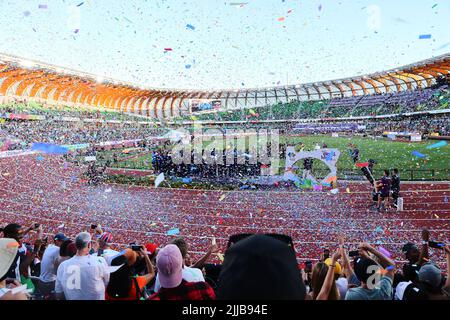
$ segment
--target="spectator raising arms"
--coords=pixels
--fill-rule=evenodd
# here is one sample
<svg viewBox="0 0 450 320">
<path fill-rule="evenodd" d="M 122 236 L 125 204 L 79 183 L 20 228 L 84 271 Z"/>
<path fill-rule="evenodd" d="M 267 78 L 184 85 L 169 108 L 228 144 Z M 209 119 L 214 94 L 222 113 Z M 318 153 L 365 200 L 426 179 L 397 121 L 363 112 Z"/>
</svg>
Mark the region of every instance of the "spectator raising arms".
<svg viewBox="0 0 450 320">
<path fill-rule="evenodd" d="M 148 252 L 143 249 L 137 253 L 129 249 L 125 249 L 123 253 L 113 258 L 111 264 L 114 267 L 118 267 L 118 269 L 111 273 L 109 282 L 106 291 L 106 300 L 138 300 L 144 297 L 142 291 L 147 284 L 155 277 L 155 272 L 152 264 L 148 256 Z M 145 260 L 145 261 L 148 274 L 141 276 L 136 276 L 133 271 L 133 267 L 137 260 L 137 254 Z"/>
<path fill-rule="evenodd" d="M 393 261 L 365 242 L 360 245 L 360 257 L 357 257 L 355 261 L 354 270 L 357 277 L 361 284 L 359 287 L 349 289 L 346 295 L 346 300 L 392 300 L 393 294 L 393 283 L 395 264 Z M 380 262 L 381 266 L 370 257 L 370 253 Z"/>
<path fill-rule="evenodd" d="M 324 262 L 319 262 L 314 266 L 312 274 L 312 296 L 313 300 L 340 300 L 339 293 L 337 289 L 335 281 L 335 273 L 336 267 L 338 263 L 337 260 L 341 257 L 341 252 L 337 251 L 332 257 L 327 259 L 331 261 L 328 264 Z"/>
</svg>

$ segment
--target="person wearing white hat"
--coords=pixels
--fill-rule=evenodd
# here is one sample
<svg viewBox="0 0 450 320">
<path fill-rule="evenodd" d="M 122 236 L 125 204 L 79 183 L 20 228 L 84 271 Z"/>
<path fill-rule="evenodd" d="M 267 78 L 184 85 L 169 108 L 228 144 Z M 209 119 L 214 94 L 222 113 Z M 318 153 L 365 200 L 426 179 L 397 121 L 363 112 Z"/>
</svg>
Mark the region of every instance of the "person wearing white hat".
<svg viewBox="0 0 450 320">
<path fill-rule="evenodd" d="M 28 296 L 26 292 L 19 282 L 15 282 L 8 286 L 6 280 L 8 272 L 16 257 L 19 247 L 19 243 L 15 239 L 7 238 L 0 238 L 0 300 L 28 300 Z"/>
</svg>

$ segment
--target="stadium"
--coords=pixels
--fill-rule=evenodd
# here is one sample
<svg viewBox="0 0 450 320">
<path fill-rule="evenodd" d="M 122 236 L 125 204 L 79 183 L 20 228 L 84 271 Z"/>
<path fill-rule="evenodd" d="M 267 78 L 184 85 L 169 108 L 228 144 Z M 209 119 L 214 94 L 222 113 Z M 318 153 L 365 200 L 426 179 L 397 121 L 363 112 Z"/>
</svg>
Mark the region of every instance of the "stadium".
<svg viewBox="0 0 450 320">
<path fill-rule="evenodd" d="M 224 89 L 182 89 L 144 85 L 71 68 L 40 59 L 6 53 L 0 55 L 0 212 L 1 242 L 0 299 L 65 300 L 207 300 L 211 299 L 362 300 L 424 300 L 450 299 L 450 149 L 450 52 L 376 72 L 334 79 L 281 85 Z M 64 282 L 70 265 L 78 258 L 103 257 L 96 272 L 105 273 L 102 292 L 88 293 L 91 279 L 81 277 L 81 288 L 70 290 Z M 382 288 L 372 288 L 362 267 L 377 266 Z M 268 275 L 264 289 L 254 283 L 257 276 Z M 48 267 L 50 254 L 58 267 Z M 244 10 L 249 3 L 232 4 Z M 196 30 L 189 23 L 185 29 Z"/>
</svg>

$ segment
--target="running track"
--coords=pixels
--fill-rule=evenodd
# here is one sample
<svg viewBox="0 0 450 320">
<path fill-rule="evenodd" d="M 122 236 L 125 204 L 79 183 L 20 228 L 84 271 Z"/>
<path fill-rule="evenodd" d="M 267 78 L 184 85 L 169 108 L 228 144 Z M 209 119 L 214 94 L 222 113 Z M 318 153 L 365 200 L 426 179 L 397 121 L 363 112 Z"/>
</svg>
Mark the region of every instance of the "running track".
<svg viewBox="0 0 450 320">
<path fill-rule="evenodd" d="M 285 233 L 293 238 L 299 261 L 316 260 L 325 247 L 333 250 L 336 246 L 338 236 L 344 236 L 351 251 L 361 240 L 386 248 L 395 258 L 402 261 L 401 246 L 408 241 L 421 243 L 421 228 L 430 228 L 432 240 L 450 242 L 450 205 L 446 199 L 450 197 L 450 183 L 403 183 L 401 193 L 405 199 L 404 212 L 393 211 L 381 214 L 370 210 L 370 190 L 367 183 L 339 183 L 340 192 L 336 195 L 325 192 L 226 191 L 205 191 L 153 188 L 118 185 L 105 185 L 89 187 L 79 179 L 82 169 L 65 163 L 61 157 L 44 155 L 44 160 L 38 162 L 36 154 L 11 158 L 0 159 L 0 225 L 15 222 L 26 225 L 36 222 L 45 225 L 44 231 L 50 235 L 62 231 L 71 236 L 88 229 L 91 223 L 99 223 L 112 233 L 117 246 L 122 247 L 131 242 L 138 241 L 142 243 L 151 242 L 163 245 L 173 237 L 165 234 L 169 229 L 179 228 L 180 234 L 187 239 L 193 257 L 205 252 L 214 236 L 223 254 L 229 235 L 246 232 Z M 443 253 L 431 250 L 432 259 L 441 264 L 444 260 Z"/>
</svg>

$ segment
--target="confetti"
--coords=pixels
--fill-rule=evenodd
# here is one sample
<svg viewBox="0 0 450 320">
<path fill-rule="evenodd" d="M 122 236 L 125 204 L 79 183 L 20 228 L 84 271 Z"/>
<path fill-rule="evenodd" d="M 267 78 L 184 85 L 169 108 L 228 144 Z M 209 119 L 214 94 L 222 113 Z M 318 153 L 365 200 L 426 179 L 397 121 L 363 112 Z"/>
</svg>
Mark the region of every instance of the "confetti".
<svg viewBox="0 0 450 320">
<path fill-rule="evenodd" d="M 65 147 L 47 143 L 33 143 L 32 147 L 31 148 L 32 151 L 39 151 L 48 154 L 67 154 L 69 150 Z"/>
<path fill-rule="evenodd" d="M 365 163 L 356 163 L 355 166 L 357 167 L 361 167 L 359 168 L 364 167 L 368 167 L 369 165 L 369 163 L 367 162 L 363 162 Z"/>
<path fill-rule="evenodd" d="M 415 150 L 412 152 L 413 157 L 414 156 L 420 158 L 424 158 L 425 156 L 425 155 Z"/>
<path fill-rule="evenodd" d="M 436 143 L 426 147 L 426 149 L 430 149 L 439 148 L 447 145 L 447 141 L 440 141 Z"/>
<path fill-rule="evenodd" d="M 195 27 L 193 25 L 189 24 L 187 24 L 186 27 L 186 29 L 195 30 Z"/>
<path fill-rule="evenodd" d="M 392 254 L 387 250 L 383 247 L 380 246 L 378 249 L 383 255 L 389 258 L 391 258 Z"/>
<path fill-rule="evenodd" d="M 155 188 L 157 188 L 165 179 L 164 173 L 162 173 L 158 175 L 154 182 Z"/>
<path fill-rule="evenodd" d="M 175 228 L 167 231 L 167 235 L 176 235 L 180 233 L 179 229 L 177 228 Z"/>
<path fill-rule="evenodd" d="M 422 34 L 424 35 L 419 35 L 419 39 L 431 39 L 432 35 L 431 37 L 431 34 Z"/>
</svg>

